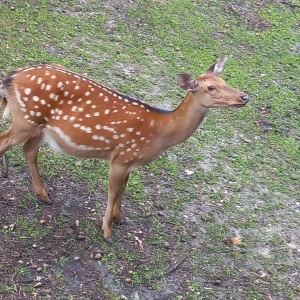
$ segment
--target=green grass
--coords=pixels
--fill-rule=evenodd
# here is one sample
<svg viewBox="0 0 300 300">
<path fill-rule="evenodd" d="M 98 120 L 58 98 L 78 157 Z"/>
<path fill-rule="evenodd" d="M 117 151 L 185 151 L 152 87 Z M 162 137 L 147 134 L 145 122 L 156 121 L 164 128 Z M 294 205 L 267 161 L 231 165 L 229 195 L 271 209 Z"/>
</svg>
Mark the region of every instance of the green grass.
<svg viewBox="0 0 300 300">
<path fill-rule="evenodd" d="M 179 278 L 171 277 L 183 287 L 184 292 L 174 289 L 171 299 L 269 299 L 298 299 L 300 288 L 296 274 L 299 270 L 299 257 L 288 245 L 292 239 L 299 249 L 299 181 L 300 177 L 299 144 L 300 133 L 299 113 L 300 109 L 299 92 L 300 73 L 299 44 L 300 33 L 299 29 L 300 17 L 298 1 L 287 1 L 290 5 L 272 3 L 258 7 L 252 1 L 234 1 L 232 10 L 228 1 L 153 1 L 147 0 L 125 3 L 121 10 L 113 10 L 105 6 L 105 1 L 55 1 L 55 6 L 46 0 L 36 1 L 5 1 L 0 4 L 0 70 L 7 72 L 22 66 L 41 62 L 58 63 L 95 79 L 132 96 L 138 97 L 160 107 L 175 108 L 185 95 L 176 85 L 176 74 L 186 72 L 198 76 L 217 58 L 228 55 L 230 59 L 223 76 L 228 84 L 248 92 L 253 99 L 247 107 L 237 110 L 211 111 L 199 130 L 186 142 L 169 150 L 157 160 L 144 168 L 133 171 L 124 197 L 130 209 L 123 208 L 131 223 L 128 227 L 115 228 L 117 239 L 115 246 L 105 245 L 94 222 L 89 219 L 80 220 L 80 229 L 87 233 L 93 246 L 100 245 L 104 253 L 101 262 L 115 278 L 120 291 L 129 295 L 147 286 L 154 296 L 164 292 L 166 283 L 170 277 L 164 275 L 166 270 L 177 262 L 185 253 L 189 254 L 188 264 L 178 268 Z M 107 194 L 107 161 L 81 160 L 50 152 L 47 146 L 42 148 L 39 158 L 43 178 L 54 179 L 65 174 L 73 181 L 84 183 L 88 192 L 102 191 Z M 30 245 L 26 238 L 33 236 L 37 242 L 48 238 L 53 227 L 60 231 L 69 225 L 63 214 L 57 217 L 50 226 L 38 224 L 43 210 L 36 204 L 34 218 L 15 215 L 16 231 L 0 231 L 11 239 L 23 237 L 22 244 Z M 25 179 L 26 191 L 18 198 L 18 208 L 27 210 L 35 200 L 29 179 Z M 8 152 L 9 163 L 22 171 L 26 168 L 26 161 L 19 146 Z M 224 238 L 243 235 L 243 247 L 228 246 L 223 243 Z M 59 270 L 55 275 L 57 281 L 64 281 L 57 289 L 64 290 L 69 283 L 63 271 Z M 0 283 L 0 296 L 14 293 L 13 286 Z M 132 271 L 130 287 L 124 282 L 126 267 Z M 68 258 L 63 257 L 56 263 L 61 269 L 69 263 Z M 115 300 L 121 295 L 103 284 Z M 19 265 L 15 271 L 22 275 L 29 270 Z M 216 278 L 223 279 L 220 286 L 214 284 Z M 94 204 L 97 209 L 106 205 L 102 202 Z M 76 248 L 74 240 L 70 237 L 69 244 Z M 164 248 L 167 241 L 171 246 L 171 251 Z M 185 170 L 193 170 L 193 174 L 187 175 Z M 106 27 L 113 19 L 113 28 Z M 163 217 L 157 215 L 157 211 L 163 211 Z M 135 236 L 142 241 L 142 249 Z M 143 230 L 138 236 L 138 225 Z M 261 22 L 251 23 L 252 18 Z M 8 127 L 6 122 L 0 129 Z"/>
</svg>

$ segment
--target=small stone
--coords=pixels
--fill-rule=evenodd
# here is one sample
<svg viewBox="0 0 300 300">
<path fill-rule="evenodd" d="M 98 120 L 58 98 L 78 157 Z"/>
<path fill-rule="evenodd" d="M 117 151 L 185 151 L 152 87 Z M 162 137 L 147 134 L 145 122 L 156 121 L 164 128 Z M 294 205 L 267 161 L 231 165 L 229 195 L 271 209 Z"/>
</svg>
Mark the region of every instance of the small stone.
<svg viewBox="0 0 300 300">
<path fill-rule="evenodd" d="M 80 259 L 79 255 L 78 257 L 77 255 L 75 258 L 74 256 L 74 261 L 79 261 Z"/>
<path fill-rule="evenodd" d="M 43 219 L 39 221 L 41 225 L 42 223 L 42 225 L 46 223 L 47 223 L 47 221 Z"/>
<path fill-rule="evenodd" d="M 167 242 L 165 242 L 164 245 L 165 249 L 170 249 L 171 247 L 169 243 Z"/>
<path fill-rule="evenodd" d="M 96 212 L 96 209 L 92 209 L 89 211 L 93 212 Z"/>
<path fill-rule="evenodd" d="M 95 253 L 94 259 L 98 260 L 101 259 L 102 255 L 101 253 L 97 253 L 96 255 Z"/>
<path fill-rule="evenodd" d="M 161 211 L 157 211 L 159 212 L 157 213 L 159 216 L 163 216 L 164 218 L 165 214 L 165 213 Z"/>
<path fill-rule="evenodd" d="M 37 244 L 33 244 L 32 247 L 33 248 L 37 248 L 39 246 Z"/>
<path fill-rule="evenodd" d="M 222 280 L 218 278 L 213 282 L 213 285 L 217 286 L 221 286 L 222 284 Z"/>
<path fill-rule="evenodd" d="M 121 295 L 120 298 L 122 300 L 128 300 L 128 299 L 125 295 Z"/>
<path fill-rule="evenodd" d="M 49 265 L 45 263 L 43 264 L 43 268 L 48 268 Z"/>
<path fill-rule="evenodd" d="M 9 227 L 7 225 L 3 225 L 2 228 L 3 230 L 7 230 Z"/>
<path fill-rule="evenodd" d="M 42 271 L 42 267 L 38 267 L 36 270 L 37 272 L 41 272 Z"/>
<path fill-rule="evenodd" d="M 16 224 L 13 223 L 9 225 L 10 230 L 11 229 L 14 229 L 16 225 Z"/>
<path fill-rule="evenodd" d="M 77 240 L 84 240 L 87 238 L 83 235 L 78 235 L 77 238 Z"/>
<path fill-rule="evenodd" d="M 127 283 L 131 283 L 132 281 L 132 279 L 130 278 L 125 278 L 125 282 Z"/>
<path fill-rule="evenodd" d="M 34 288 L 38 288 L 43 286 L 44 285 L 40 282 L 37 282 L 34 286 Z"/>
<path fill-rule="evenodd" d="M 39 266 L 35 264 L 28 267 L 32 269 L 37 269 L 38 267 Z"/>
<path fill-rule="evenodd" d="M 25 262 L 23 260 L 19 260 L 18 262 L 19 264 L 23 264 Z"/>
</svg>

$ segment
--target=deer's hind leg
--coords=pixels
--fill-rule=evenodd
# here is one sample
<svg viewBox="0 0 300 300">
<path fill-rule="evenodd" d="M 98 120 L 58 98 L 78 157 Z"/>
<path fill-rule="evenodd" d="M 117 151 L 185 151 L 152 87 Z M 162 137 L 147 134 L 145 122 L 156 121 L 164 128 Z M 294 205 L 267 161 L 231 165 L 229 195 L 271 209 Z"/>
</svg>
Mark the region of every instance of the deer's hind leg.
<svg viewBox="0 0 300 300">
<path fill-rule="evenodd" d="M 102 229 L 104 238 L 109 242 L 113 242 L 112 235 L 112 224 L 113 222 L 117 223 L 121 223 L 121 202 L 124 191 L 126 187 L 129 175 L 129 170 L 127 166 L 120 165 L 116 164 L 111 164 L 110 168 L 109 177 L 109 184 L 108 201 L 104 218 L 103 219 L 103 224 Z"/>
<path fill-rule="evenodd" d="M 2 158 L 2 169 L 1 176 L 3 177 L 7 177 L 8 175 L 8 171 L 7 160 L 5 154 L 6 151 L 10 149 L 10 148 L 23 142 L 31 136 L 25 131 L 20 131 L 14 130 L 14 128 L 12 125 L 11 129 L 5 132 L 0 135 L 0 158 Z"/>
<path fill-rule="evenodd" d="M 44 203 L 49 204 L 53 204 L 53 203 L 49 198 L 47 193 L 45 189 L 38 169 L 37 162 L 37 157 L 39 150 L 41 143 L 42 145 L 43 139 L 43 135 L 41 132 L 41 134 L 34 137 L 28 139 L 25 143 L 23 147 L 23 150 L 27 159 L 28 166 L 30 171 L 35 192 L 39 200 L 40 200 Z"/>
</svg>

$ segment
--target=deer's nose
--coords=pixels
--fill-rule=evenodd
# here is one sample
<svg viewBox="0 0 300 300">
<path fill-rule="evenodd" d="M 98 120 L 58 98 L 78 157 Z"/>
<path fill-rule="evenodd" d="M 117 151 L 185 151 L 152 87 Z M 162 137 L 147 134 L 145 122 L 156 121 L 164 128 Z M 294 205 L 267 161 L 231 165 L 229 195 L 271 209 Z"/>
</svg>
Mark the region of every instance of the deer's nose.
<svg viewBox="0 0 300 300">
<path fill-rule="evenodd" d="M 240 97 L 244 104 L 245 104 L 250 101 L 250 97 L 247 95 L 242 96 Z"/>
</svg>

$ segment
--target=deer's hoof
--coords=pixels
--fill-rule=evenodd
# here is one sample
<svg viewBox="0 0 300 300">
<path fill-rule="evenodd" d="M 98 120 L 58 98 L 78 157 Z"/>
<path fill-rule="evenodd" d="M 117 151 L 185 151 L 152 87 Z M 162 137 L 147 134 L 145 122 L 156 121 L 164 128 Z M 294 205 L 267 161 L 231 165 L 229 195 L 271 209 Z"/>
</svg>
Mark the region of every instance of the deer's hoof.
<svg viewBox="0 0 300 300">
<path fill-rule="evenodd" d="M 125 221 L 120 218 L 113 218 L 113 223 L 116 225 L 124 225 L 127 223 Z"/>
<path fill-rule="evenodd" d="M 8 173 L 5 169 L 3 172 L 2 170 L 0 177 L 3 178 L 8 178 Z"/>
<path fill-rule="evenodd" d="M 41 199 L 38 195 L 37 198 L 40 203 L 42 203 L 48 205 L 53 205 L 54 202 L 49 198 L 48 198 L 45 200 Z"/>
<path fill-rule="evenodd" d="M 109 238 L 105 238 L 105 239 L 109 244 L 113 244 L 114 242 L 113 238 L 111 237 L 107 237 Z"/>
<path fill-rule="evenodd" d="M 115 224 L 121 226 L 126 224 L 126 221 L 122 220 L 119 222 Z"/>
<path fill-rule="evenodd" d="M 50 199 L 49 198 L 45 201 L 43 202 L 48 205 L 53 205 L 54 202 Z"/>
</svg>

